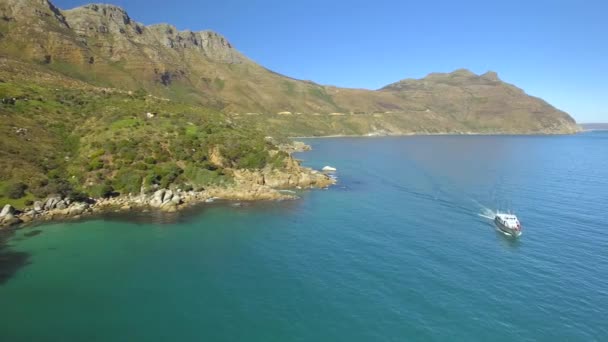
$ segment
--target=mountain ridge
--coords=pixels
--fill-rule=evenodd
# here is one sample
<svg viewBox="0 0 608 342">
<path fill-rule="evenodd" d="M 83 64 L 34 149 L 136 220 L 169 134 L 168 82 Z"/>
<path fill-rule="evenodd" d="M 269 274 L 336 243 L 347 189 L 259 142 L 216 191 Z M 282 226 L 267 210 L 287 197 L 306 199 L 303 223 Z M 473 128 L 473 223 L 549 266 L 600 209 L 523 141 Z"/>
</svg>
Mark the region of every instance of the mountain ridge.
<svg viewBox="0 0 608 342">
<path fill-rule="evenodd" d="M 491 71 L 478 75 L 466 69 L 459 69 L 449 73 L 431 73 L 420 79 L 404 79 L 375 90 L 336 87 L 295 79 L 267 69 L 251 60 L 239 51 L 223 36 L 213 31 L 179 30 L 171 24 L 144 25 L 136 21 L 122 7 L 105 4 L 90 4 L 67 10 L 60 10 L 47 0 L 0 0 L 0 11 L 0 22 L 0 47 L 6 57 L 41 64 L 51 70 L 95 85 L 131 90 L 142 89 L 157 96 L 218 109 L 241 121 L 261 128 L 270 127 L 290 135 L 377 134 L 399 134 L 445 132 L 510 133 L 570 133 L 578 130 L 575 121 L 566 113 L 510 84 L 501 81 L 496 72 Z M 256 120 L 243 116 L 255 114 Z"/>
</svg>

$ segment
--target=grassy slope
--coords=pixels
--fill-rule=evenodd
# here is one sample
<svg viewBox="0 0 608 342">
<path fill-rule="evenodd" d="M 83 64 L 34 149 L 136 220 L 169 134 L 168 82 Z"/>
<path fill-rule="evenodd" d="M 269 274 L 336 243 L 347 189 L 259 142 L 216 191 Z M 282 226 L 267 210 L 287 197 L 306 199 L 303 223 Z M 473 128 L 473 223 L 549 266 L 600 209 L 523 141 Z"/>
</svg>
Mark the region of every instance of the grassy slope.
<svg viewBox="0 0 608 342">
<path fill-rule="evenodd" d="M 0 142 L 0 187 L 6 187 L 8 183 L 25 182 L 29 188 L 28 193 L 42 197 L 49 193 L 66 191 L 66 187 L 100 196 L 110 186 L 122 193 L 138 193 L 142 185 L 149 188 L 153 185 L 200 188 L 210 184 L 231 182 L 221 166 L 210 163 L 209 151 L 217 146 L 228 161 L 226 166 L 245 168 L 260 168 L 268 165 L 281 166 L 282 154 L 270 158 L 268 151 L 275 148 L 265 141 L 263 133 L 231 122 L 225 115 L 215 110 L 154 97 L 140 91 L 132 93 L 94 87 L 23 63 L 2 60 L 0 71 L 0 99 L 17 98 L 15 103 L 0 104 L 0 132 L 4 137 Z M 23 199 L 11 203 L 22 206 Z M 149 118 L 146 113 L 153 113 L 154 117 Z"/>
</svg>

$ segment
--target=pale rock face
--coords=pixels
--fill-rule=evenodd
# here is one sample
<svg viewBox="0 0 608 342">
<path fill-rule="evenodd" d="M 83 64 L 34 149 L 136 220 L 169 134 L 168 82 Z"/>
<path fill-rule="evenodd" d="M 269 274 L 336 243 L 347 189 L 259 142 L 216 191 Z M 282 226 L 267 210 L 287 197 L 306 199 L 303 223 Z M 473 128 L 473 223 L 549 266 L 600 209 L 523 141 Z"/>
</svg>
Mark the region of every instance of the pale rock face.
<svg viewBox="0 0 608 342">
<path fill-rule="evenodd" d="M 9 226 L 16 225 L 22 222 L 22 220 L 16 217 L 11 213 L 3 217 L 0 217 L 0 223 L 2 223 L 2 225 Z"/>
<path fill-rule="evenodd" d="M 166 24 L 159 24 L 148 26 L 147 29 L 154 38 L 165 47 L 175 50 L 188 50 L 195 51 L 212 60 L 233 64 L 241 63 L 246 60 L 239 52 L 235 50 L 225 37 L 213 31 L 202 31 L 198 32 L 188 31 L 178 31 L 174 26 Z"/>
<path fill-rule="evenodd" d="M 50 2 L 46 0 L 2 0 L 0 7 L 0 16 L 9 21 L 15 21 L 19 20 L 32 19 L 32 17 L 37 17 L 41 19 L 45 19 L 45 17 L 54 17 L 58 23 L 68 29 L 68 26 L 64 16 L 61 11 Z"/>
<path fill-rule="evenodd" d="M 54 209 L 57 204 L 58 203 L 62 200 L 61 199 L 60 197 L 51 197 L 50 199 L 49 197 L 44 206 L 45 211 L 46 210 L 49 210 Z"/>
<path fill-rule="evenodd" d="M 226 162 L 221 154 L 219 147 L 215 146 L 216 147 L 211 148 L 209 152 L 209 159 L 211 163 L 219 167 L 225 167 Z"/>
<path fill-rule="evenodd" d="M 66 205 L 65 201 L 59 201 L 55 206 L 56 209 L 66 209 L 67 207 L 67 203 Z"/>
<path fill-rule="evenodd" d="M 74 216 L 83 214 L 88 208 L 88 205 L 85 203 L 75 203 L 69 208 L 68 213 L 68 214 Z"/>
<path fill-rule="evenodd" d="M 38 212 L 39 212 L 43 211 L 44 204 L 40 201 L 35 201 L 33 206 L 35 211 Z"/>
<path fill-rule="evenodd" d="M 35 214 L 33 214 L 30 212 L 29 212 L 24 215 L 23 214 L 20 218 L 23 223 L 27 223 L 33 221 Z"/>
<path fill-rule="evenodd" d="M 173 196 L 173 192 L 171 190 L 167 190 L 164 195 L 162 201 L 164 203 L 171 201 L 171 200 Z"/>
<path fill-rule="evenodd" d="M 150 205 L 157 208 L 161 206 L 163 204 L 164 194 L 165 196 L 165 191 L 166 190 L 162 189 L 155 192 L 151 201 L 150 200 Z"/>
<path fill-rule="evenodd" d="M 120 7 L 109 5 L 94 4 L 80 7 L 71 10 L 63 11 L 68 24 L 77 34 L 85 39 L 99 37 L 112 37 L 113 43 L 106 51 L 110 59 L 119 60 L 121 54 L 125 54 L 131 51 L 140 51 L 140 46 L 144 46 L 144 50 L 151 59 L 162 59 L 165 54 L 152 52 L 160 46 L 177 51 L 192 51 L 214 61 L 233 64 L 245 61 L 244 56 L 234 49 L 230 43 L 222 36 L 212 31 L 193 32 L 189 31 L 179 31 L 172 25 L 162 24 L 146 26 L 131 19 L 127 13 Z"/>
<path fill-rule="evenodd" d="M 9 215 L 11 215 L 13 214 L 15 210 L 14 209 L 11 205 L 7 204 L 3 207 L 3 208 L 1 212 L 0 213 L 0 218 L 3 218 Z"/>
<path fill-rule="evenodd" d="M 179 205 L 180 204 L 182 200 L 180 195 L 178 194 L 176 194 L 172 197 L 171 202 L 177 205 Z"/>
</svg>

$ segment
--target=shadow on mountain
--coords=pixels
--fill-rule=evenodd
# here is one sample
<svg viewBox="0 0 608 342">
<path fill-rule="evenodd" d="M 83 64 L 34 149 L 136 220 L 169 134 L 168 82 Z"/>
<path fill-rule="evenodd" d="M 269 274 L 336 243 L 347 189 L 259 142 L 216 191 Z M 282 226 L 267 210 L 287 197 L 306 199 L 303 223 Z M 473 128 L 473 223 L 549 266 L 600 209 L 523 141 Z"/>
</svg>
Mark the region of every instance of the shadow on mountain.
<svg viewBox="0 0 608 342">
<path fill-rule="evenodd" d="M 25 252 L 12 251 L 7 243 L 7 242 L 11 235 L 10 233 L 0 233 L 0 286 L 6 282 L 11 278 L 23 267 L 27 266 L 30 262 L 30 254 Z"/>
</svg>

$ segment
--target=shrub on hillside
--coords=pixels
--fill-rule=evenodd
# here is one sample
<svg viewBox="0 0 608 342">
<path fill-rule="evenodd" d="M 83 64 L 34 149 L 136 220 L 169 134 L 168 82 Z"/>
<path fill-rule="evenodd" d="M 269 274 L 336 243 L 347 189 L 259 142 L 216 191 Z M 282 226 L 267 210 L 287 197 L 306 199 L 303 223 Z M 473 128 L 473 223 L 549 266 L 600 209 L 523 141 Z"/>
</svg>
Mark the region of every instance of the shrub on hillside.
<svg viewBox="0 0 608 342">
<path fill-rule="evenodd" d="M 116 196 L 117 194 L 115 191 L 113 186 L 108 182 L 102 184 L 100 184 L 91 188 L 90 191 L 93 196 L 99 198 L 108 198 Z"/>
<path fill-rule="evenodd" d="M 74 191 L 70 193 L 68 197 L 72 202 L 88 202 L 89 200 L 89 196 L 87 193 L 78 191 Z"/>
<path fill-rule="evenodd" d="M 21 198 L 25 196 L 25 192 L 27 189 L 27 185 L 21 182 L 13 182 L 15 183 L 10 183 L 6 186 L 5 191 L 5 196 L 12 199 L 17 199 Z"/>
<path fill-rule="evenodd" d="M 103 168 L 104 164 L 102 160 L 98 158 L 94 158 L 89 162 L 88 169 L 90 171 L 99 170 L 99 169 Z"/>
<path fill-rule="evenodd" d="M 140 192 L 143 177 L 141 172 L 139 171 L 124 169 L 126 170 L 120 170 L 116 176 L 113 182 L 114 186 L 120 191 L 125 194 L 131 193 L 136 194 Z"/>
<path fill-rule="evenodd" d="M 44 179 L 37 182 L 30 188 L 30 192 L 39 198 L 44 198 L 50 195 L 59 195 L 66 196 L 73 192 L 73 187 L 67 180 L 59 178 L 52 178 L 48 179 Z"/>
</svg>

